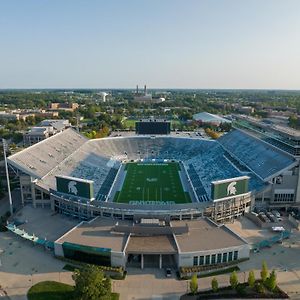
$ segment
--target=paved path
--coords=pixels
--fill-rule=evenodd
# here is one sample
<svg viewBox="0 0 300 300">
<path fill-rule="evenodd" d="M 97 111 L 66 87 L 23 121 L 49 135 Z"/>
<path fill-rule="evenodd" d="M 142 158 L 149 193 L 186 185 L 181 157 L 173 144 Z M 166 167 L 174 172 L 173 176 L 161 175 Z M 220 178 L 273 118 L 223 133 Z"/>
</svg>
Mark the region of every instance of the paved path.
<svg viewBox="0 0 300 300">
<path fill-rule="evenodd" d="M 29 288 L 34 284 L 41 281 L 52 280 L 72 284 L 71 273 L 67 272 L 62 269 L 65 263 L 54 258 L 49 252 L 38 246 L 34 246 L 31 242 L 22 240 L 9 232 L 0 233 L 0 262 L 0 282 L 1 286 L 8 294 L 12 300 L 25 300 L 27 299 L 26 295 Z"/>
<path fill-rule="evenodd" d="M 183 280 L 178 280 L 174 278 L 166 278 L 163 270 L 153 269 L 144 269 L 143 271 L 138 269 L 128 269 L 128 275 L 125 281 L 114 281 L 113 286 L 113 290 L 119 292 L 121 295 L 120 300 L 133 300 L 160 299 L 164 300 L 179 299 L 181 295 L 189 291 L 189 281 Z M 210 289 L 212 277 L 207 277 L 198 279 L 199 290 L 205 290 Z M 220 287 L 229 285 L 229 275 L 224 275 L 216 276 Z M 241 283 L 244 279 L 244 273 L 239 273 L 239 279 Z M 173 277 L 176 275 L 173 272 Z"/>
</svg>

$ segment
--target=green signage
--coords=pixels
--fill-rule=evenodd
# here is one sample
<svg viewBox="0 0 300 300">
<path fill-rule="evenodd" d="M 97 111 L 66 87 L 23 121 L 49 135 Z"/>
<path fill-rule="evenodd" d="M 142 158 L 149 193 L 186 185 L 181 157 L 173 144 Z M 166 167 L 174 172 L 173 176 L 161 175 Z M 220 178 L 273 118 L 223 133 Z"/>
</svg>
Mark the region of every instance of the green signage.
<svg viewBox="0 0 300 300">
<path fill-rule="evenodd" d="M 247 176 L 244 176 L 240 177 L 223 180 L 217 181 L 212 182 L 211 188 L 212 190 L 212 199 L 214 200 L 223 198 L 232 197 L 247 193 L 248 191 L 248 187 L 249 177 Z"/>
<path fill-rule="evenodd" d="M 57 191 L 63 193 L 69 194 L 74 196 L 81 197 L 89 199 L 94 199 L 94 194 L 93 181 L 80 179 L 78 178 L 71 177 L 65 176 L 56 176 L 56 179 Z"/>
<path fill-rule="evenodd" d="M 65 248 L 67 249 L 79 251 L 90 253 L 101 253 L 106 254 L 106 253 L 110 254 L 111 250 L 110 248 L 105 248 L 88 246 L 84 245 L 76 244 L 68 242 L 64 242 L 62 245 L 64 250 Z"/>
</svg>

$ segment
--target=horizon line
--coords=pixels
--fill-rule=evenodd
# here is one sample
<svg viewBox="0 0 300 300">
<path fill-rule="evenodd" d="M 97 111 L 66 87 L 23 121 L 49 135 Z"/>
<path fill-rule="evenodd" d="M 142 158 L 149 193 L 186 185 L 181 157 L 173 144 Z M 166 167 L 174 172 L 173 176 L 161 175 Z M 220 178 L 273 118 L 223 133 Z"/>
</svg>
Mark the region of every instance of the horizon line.
<svg viewBox="0 0 300 300">
<path fill-rule="evenodd" d="M 204 91 L 213 90 L 227 90 L 248 91 L 300 91 L 300 88 L 296 89 L 290 88 L 194 88 L 188 87 L 190 88 L 180 87 L 164 87 L 156 88 L 158 87 L 154 87 L 152 88 L 146 88 L 149 90 L 200 90 Z M 33 90 L 134 90 L 137 88 L 133 87 L 75 87 L 44 87 L 40 88 L 34 87 L 35 88 L 28 87 L 24 88 L 18 87 L 13 87 L 15 88 L 8 87 L 10 88 L 0 88 L 0 91 L 15 90 L 28 90 L 26 91 Z"/>
</svg>

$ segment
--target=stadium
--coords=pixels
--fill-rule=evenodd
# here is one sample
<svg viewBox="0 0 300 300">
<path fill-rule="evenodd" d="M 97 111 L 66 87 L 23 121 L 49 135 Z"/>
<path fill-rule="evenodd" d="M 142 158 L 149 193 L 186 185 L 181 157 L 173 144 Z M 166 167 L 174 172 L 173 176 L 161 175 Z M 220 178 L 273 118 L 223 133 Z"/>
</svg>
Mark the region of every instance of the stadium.
<svg viewBox="0 0 300 300">
<path fill-rule="evenodd" d="M 53 249 L 55 255 L 77 260 L 105 265 L 126 267 L 135 266 L 143 268 L 149 266 L 156 267 L 223 266 L 239 260 L 249 258 L 250 246 L 243 238 L 229 229 L 225 224 L 252 210 L 256 199 L 261 199 L 262 195 L 267 195 L 279 176 L 291 175 L 298 165 L 298 161 L 294 157 L 240 129 L 235 129 L 216 140 L 212 140 L 181 134 L 169 133 L 157 134 L 158 130 L 157 126 L 170 126 L 165 122 L 149 122 L 145 131 L 131 135 L 89 140 L 71 128 L 53 136 L 9 157 L 8 162 L 20 178 L 22 204 L 50 210 L 77 220 L 78 224 L 46 245 Z M 12 230 L 16 231 L 15 225 Z"/>
</svg>

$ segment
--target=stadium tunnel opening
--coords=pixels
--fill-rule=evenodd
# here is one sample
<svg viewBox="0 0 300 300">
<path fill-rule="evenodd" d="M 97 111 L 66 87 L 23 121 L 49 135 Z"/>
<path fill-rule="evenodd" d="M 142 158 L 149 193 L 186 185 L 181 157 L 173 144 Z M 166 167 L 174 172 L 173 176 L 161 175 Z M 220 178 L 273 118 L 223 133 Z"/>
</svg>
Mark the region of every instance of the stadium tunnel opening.
<svg viewBox="0 0 300 300">
<path fill-rule="evenodd" d="M 174 268 L 175 265 L 176 267 L 176 261 L 175 254 L 152 254 L 142 253 L 140 254 L 128 254 L 128 257 L 126 267 L 133 268 L 138 268 L 142 269 L 147 268 L 157 268 L 161 269 L 164 268 Z"/>
</svg>

